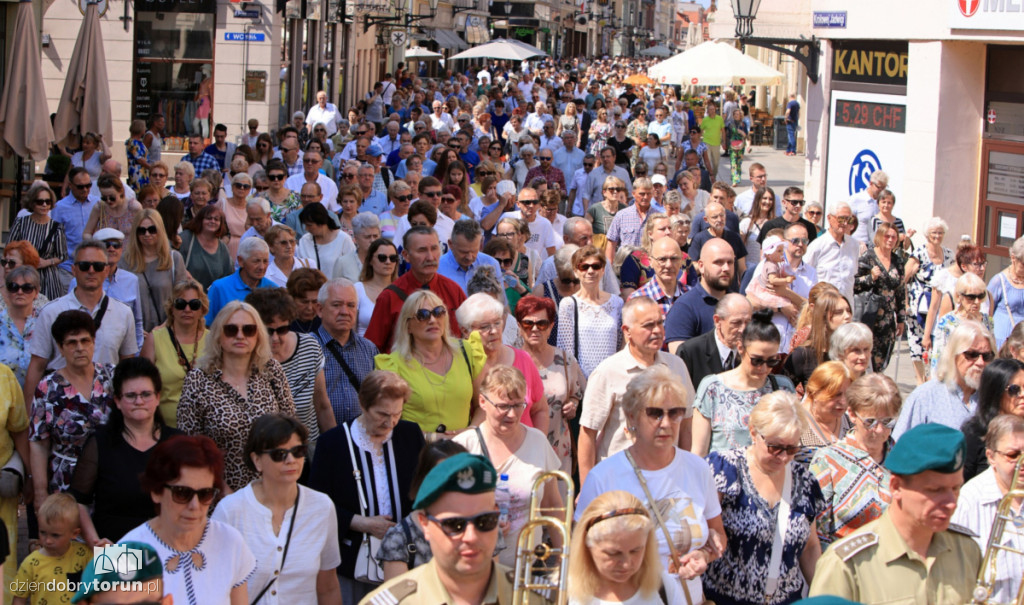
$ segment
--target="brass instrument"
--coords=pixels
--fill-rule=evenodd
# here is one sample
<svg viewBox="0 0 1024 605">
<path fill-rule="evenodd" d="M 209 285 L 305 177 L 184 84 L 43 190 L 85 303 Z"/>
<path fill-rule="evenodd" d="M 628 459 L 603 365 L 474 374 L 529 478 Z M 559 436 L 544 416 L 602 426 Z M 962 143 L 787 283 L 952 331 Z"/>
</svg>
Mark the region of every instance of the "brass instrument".
<svg viewBox="0 0 1024 605">
<path fill-rule="evenodd" d="M 1007 546 L 1002 543 L 1004 534 L 1007 530 L 1007 522 L 1013 528 L 1024 531 L 1024 510 L 1015 515 L 1012 508 L 1015 499 L 1024 499 L 1024 455 L 1017 462 L 1010 488 L 1000 501 L 992 526 L 974 591 L 972 604 L 994 604 L 991 598 L 995 588 L 997 573 L 997 556 L 999 551 L 1004 551 L 1024 558 L 1024 550 Z M 1024 605 L 1024 578 L 1022 578 L 1013 605 Z"/>
<path fill-rule="evenodd" d="M 536 478 L 532 487 L 528 521 L 522 528 L 517 541 L 515 572 L 513 584 L 513 605 L 527 605 L 531 593 L 537 593 L 556 605 L 565 605 L 567 601 L 566 583 L 568 576 L 568 569 L 571 527 L 573 519 L 574 483 L 570 475 L 560 470 L 542 473 Z M 540 505 L 544 484 L 552 479 L 563 482 L 566 486 L 564 506 L 557 508 L 545 508 Z M 543 533 L 535 530 L 546 528 L 553 536 L 561 537 L 562 547 L 555 547 L 543 542 Z M 535 533 L 541 536 L 539 540 L 535 539 Z"/>
</svg>

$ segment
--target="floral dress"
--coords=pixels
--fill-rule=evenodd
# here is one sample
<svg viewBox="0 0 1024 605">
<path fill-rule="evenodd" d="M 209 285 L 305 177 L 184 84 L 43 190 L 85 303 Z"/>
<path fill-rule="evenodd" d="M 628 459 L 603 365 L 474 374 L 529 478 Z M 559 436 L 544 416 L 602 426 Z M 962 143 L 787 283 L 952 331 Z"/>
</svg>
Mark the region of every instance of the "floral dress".
<svg viewBox="0 0 1024 605">
<path fill-rule="evenodd" d="M 784 376 L 773 376 L 778 389 L 773 386 L 772 379 L 768 379 L 760 389 L 744 391 L 735 390 L 725 385 L 718 373 L 705 377 L 699 384 L 695 398 L 695 410 L 710 422 L 712 429 L 710 452 L 751 446 L 749 427 L 750 412 L 762 396 L 779 389 L 794 392 L 792 382 Z"/>
<path fill-rule="evenodd" d="M 563 416 L 562 409 L 568 398 L 572 397 L 579 403 L 582 399 L 586 381 L 578 364 L 571 354 L 557 348 L 552 364 L 545 368 L 538 368 L 550 410 L 550 420 L 547 438 L 561 462 L 560 470 L 572 473 L 572 447 L 568 419 Z"/>
<path fill-rule="evenodd" d="M 746 139 L 749 131 L 745 123 L 731 123 L 726 130 L 726 135 L 729 147 L 732 186 L 737 186 L 740 182 L 742 178 L 742 161 L 746 144 Z"/>
<path fill-rule="evenodd" d="M 144 186 L 149 184 L 149 170 L 142 166 L 139 160 L 144 160 L 147 155 L 147 150 L 142 140 L 136 139 L 129 139 L 125 142 L 128 165 L 128 182 L 132 189 L 137 192 Z"/>
<path fill-rule="evenodd" d="M 278 204 L 269 199 L 269 195 L 261 194 L 256 197 L 262 197 L 270 202 L 271 206 L 271 216 L 274 221 L 283 223 L 287 215 L 290 211 L 301 207 L 301 203 L 298 195 L 293 191 L 289 191 L 288 195 L 282 204 Z"/>
<path fill-rule="evenodd" d="M 934 285 L 932 280 L 938 270 L 951 265 L 955 258 L 954 252 L 946 247 L 942 248 L 943 261 L 941 266 L 934 264 L 929 257 L 926 245 L 921 245 L 912 252 L 911 257 L 917 259 L 920 268 L 907 285 L 909 318 L 907 322 L 908 340 L 912 361 L 923 361 L 923 341 L 925 321 L 931 300 L 931 292 Z"/>
<path fill-rule="evenodd" d="M 39 308 L 33 308 L 32 314 L 26 319 L 24 332 L 20 331 L 11 318 L 7 309 L 0 310 L 0 362 L 12 369 L 19 384 L 24 384 L 27 370 L 31 356 L 27 347 L 27 343 L 32 337 L 39 312 Z"/>
<path fill-rule="evenodd" d="M 612 133 L 612 124 L 609 122 L 603 122 L 596 120 L 591 125 L 589 136 L 590 140 L 588 152 L 597 156 L 606 145 L 606 140 Z"/>
<path fill-rule="evenodd" d="M 35 390 L 29 429 L 29 441 L 50 441 L 51 454 L 48 466 L 50 476 L 48 484 L 50 493 L 66 491 L 70 485 L 78 459 L 88 439 L 100 425 L 105 424 L 114 405 L 111 384 L 114 366 L 106 364 L 94 364 L 94 377 L 92 391 L 87 399 L 72 386 L 59 370 L 44 378 Z"/>
<path fill-rule="evenodd" d="M 873 322 L 865 321 L 875 334 L 872 352 L 872 364 L 874 372 L 884 372 L 888 365 L 896 342 L 896 332 L 897 324 L 905 322 L 906 306 L 906 288 L 903 281 L 904 266 L 895 253 L 891 255 L 890 269 L 886 270 L 872 248 L 860 257 L 854 284 L 854 294 L 873 294 L 879 305 L 877 316 Z M 872 275 L 872 269 L 877 266 L 882 271 L 881 276 L 876 281 Z"/>
</svg>

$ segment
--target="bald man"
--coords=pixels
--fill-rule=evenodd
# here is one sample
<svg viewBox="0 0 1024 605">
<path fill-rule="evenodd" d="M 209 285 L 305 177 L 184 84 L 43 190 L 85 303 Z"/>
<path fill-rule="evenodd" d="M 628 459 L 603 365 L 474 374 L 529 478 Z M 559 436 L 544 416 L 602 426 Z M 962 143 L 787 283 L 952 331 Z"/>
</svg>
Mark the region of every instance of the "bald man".
<svg viewBox="0 0 1024 605">
<path fill-rule="evenodd" d="M 718 302 L 732 287 L 736 266 L 735 253 L 729 243 L 719 238 L 712 238 L 705 243 L 701 250 L 700 257 L 696 264 L 696 269 L 700 277 L 698 284 L 681 297 L 672 307 L 666 318 L 665 339 L 671 352 L 675 353 L 684 341 L 714 329 L 714 309 Z"/>
</svg>

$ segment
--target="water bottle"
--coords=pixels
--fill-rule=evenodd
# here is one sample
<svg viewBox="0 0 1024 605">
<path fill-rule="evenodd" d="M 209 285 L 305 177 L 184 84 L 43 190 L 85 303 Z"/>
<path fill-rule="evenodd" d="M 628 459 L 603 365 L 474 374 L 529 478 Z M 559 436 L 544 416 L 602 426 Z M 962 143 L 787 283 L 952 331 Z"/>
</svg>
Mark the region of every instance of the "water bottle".
<svg viewBox="0 0 1024 605">
<path fill-rule="evenodd" d="M 503 525 L 507 523 L 509 519 L 509 507 L 511 496 L 509 486 L 509 478 L 507 474 L 500 474 L 496 489 L 496 498 L 499 508 L 499 524 Z"/>
</svg>

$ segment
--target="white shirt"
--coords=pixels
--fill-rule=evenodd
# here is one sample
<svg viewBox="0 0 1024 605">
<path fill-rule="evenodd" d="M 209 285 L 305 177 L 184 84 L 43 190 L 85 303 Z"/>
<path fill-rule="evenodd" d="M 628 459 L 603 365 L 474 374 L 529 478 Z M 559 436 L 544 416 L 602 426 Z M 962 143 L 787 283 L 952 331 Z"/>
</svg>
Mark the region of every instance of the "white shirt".
<svg viewBox="0 0 1024 605">
<path fill-rule="evenodd" d="M 871 232 L 871 218 L 878 214 L 879 210 L 877 201 L 871 197 L 866 189 L 853 195 L 848 202 L 853 213 L 858 218 L 858 226 L 852 237 L 862 244 L 869 245 Z"/>
<path fill-rule="evenodd" d="M 322 173 L 318 173 L 317 178 L 317 182 L 320 186 L 322 195 L 321 203 L 331 212 L 336 213 L 341 210 L 340 206 L 337 201 L 338 189 L 333 180 Z M 303 172 L 289 177 L 285 182 L 285 187 L 299 195 L 302 187 L 307 181 Z"/>
<path fill-rule="evenodd" d="M 336 230 L 337 237 L 330 243 L 316 246 L 312 234 L 307 233 L 300 238 L 295 254 L 298 257 L 308 259 L 313 267 L 317 268 L 325 275 L 333 275 L 335 264 L 339 258 L 355 250 L 355 246 L 351 238 L 344 231 Z"/>
<path fill-rule="evenodd" d="M 131 307 L 107 295 L 108 305 L 95 338 L 93 361 L 97 363 L 116 365 L 122 356 L 135 356 L 138 352 L 138 344 L 136 338 L 136 323 Z M 58 370 L 64 368 L 67 363 L 51 334 L 49 328 L 60 313 L 69 310 L 79 310 L 88 313 L 95 318 L 102 303 L 102 298 L 95 308 L 89 309 L 79 301 L 73 288 L 69 293 L 46 304 L 39 313 L 38 325 L 46 329 L 36 329 L 27 344 L 30 354 L 48 360 L 47 369 Z"/>
<path fill-rule="evenodd" d="M 321 108 L 319 104 L 315 104 L 307 113 L 305 124 L 312 130 L 317 123 L 323 123 L 326 127 L 328 136 L 333 136 L 337 131 L 338 123 L 341 117 L 336 106 L 331 103 L 327 103 L 325 108 Z"/>
<path fill-rule="evenodd" d="M 554 263 L 554 256 L 551 256 L 543 261 L 537 274 L 535 282 L 539 284 L 558 279 L 557 270 Z M 618 296 L 620 293 L 620 287 L 617 279 L 613 271 L 605 271 L 603 273 L 601 286 L 603 291 Z"/>
<path fill-rule="evenodd" d="M 853 285 L 858 263 L 859 251 L 859 243 L 849 237 L 845 237 L 840 245 L 827 230 L 809 244 L 808 249 L 803 259 L 805 264 L 809 264 L 816 270 L 818 279 L 834 284 L 846 298 L 853 309 Z"/>
<path fill-rule="evenodd" d="M 734 204 L 734 211 L 739 216 L 748 216 L 752 210 L 755 189 L 752 186 L 751 188 L 738 195 Z"/>
<path fill-rule="evenodd" d="M 560 136 L 553 135 L 549 137 L 543 134 L 540 137 L 540 149 L 548 149 L 555 152 L 564 148 L 564 142 L 562 141 Z"/>
<path fill-rule="evenodd" d="M 553 247 L 558 247 L 558 242 L 555 236 L 553 227 L 548 219 L 538 215 L 533 222 L 528 222 L 531 234 L 530 238 L 525 245 L 527 249 L 533 250 L 539 254 L 541 259 L 545 259 L 549 256 L 546 248 Z M 510 217 L 525 220 L 520 210 L 503 214 L 501 218 Z"/>
<path fill-rule="evenodd" d="M 429 116 L 432 125 L 432 129 L 437 130 L 443 125 L 448 127 L 454 133 L 454 122 L 450 114 L 446 112 L 444 112 L 439 116 L 432 112 Z"/>
<path fill-rule="evenodd" d="M 274 262 L 271 258 L 265 276 L 265 278 L 271 281 L 281 288 L 286 287 L 288 278 Z M 303 268 L 316 268 L 308 260 L 294 256 L 292 270 Z"/>
</svg>

